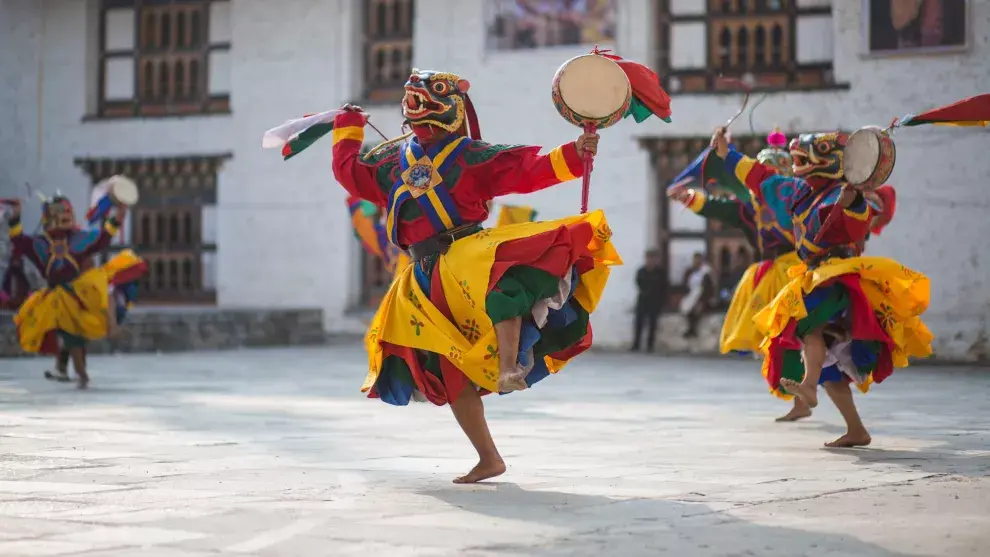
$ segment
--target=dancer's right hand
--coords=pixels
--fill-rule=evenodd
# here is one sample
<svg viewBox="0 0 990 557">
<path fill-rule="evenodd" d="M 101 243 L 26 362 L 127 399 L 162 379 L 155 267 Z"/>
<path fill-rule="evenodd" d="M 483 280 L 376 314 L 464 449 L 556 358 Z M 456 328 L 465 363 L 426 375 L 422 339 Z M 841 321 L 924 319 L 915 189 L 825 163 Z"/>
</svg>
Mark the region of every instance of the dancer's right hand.
<svg viewBox="0 0 990 557">
<path fill-rule="evenodd" d="M 723 159 L 728 155 L 729 147 L 728 130 L 724 127 L 717 127 L 713 135 L 710 144 L 710 145 L 718 157 Z"/>
<path fill-rule="evenodd" d="M 368 119 L 368 115 L 364 111 L 362 107 L 348 103 L 345 103 L 341 108 L 342 111 L 347 112 L 354 112 L 362 114 L 364 122 L 367 123 Z"/>
</svg>

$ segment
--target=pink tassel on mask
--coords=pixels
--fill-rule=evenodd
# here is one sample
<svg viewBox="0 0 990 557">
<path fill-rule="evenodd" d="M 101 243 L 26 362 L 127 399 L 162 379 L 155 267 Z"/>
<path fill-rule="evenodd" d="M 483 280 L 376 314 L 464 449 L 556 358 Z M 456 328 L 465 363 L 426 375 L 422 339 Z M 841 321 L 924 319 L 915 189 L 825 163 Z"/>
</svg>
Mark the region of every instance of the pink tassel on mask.
<svg viewBox="0 0 990 557">
<path fill-rule="evenodd" d="M 779 148 L 784 149 L 787 145 L 787 138 L 785 134 L 781 131 L 779 127 L 775 127 L 773 131 L 767 136 L 767 141 L 769 145 Z"/>
</svg>

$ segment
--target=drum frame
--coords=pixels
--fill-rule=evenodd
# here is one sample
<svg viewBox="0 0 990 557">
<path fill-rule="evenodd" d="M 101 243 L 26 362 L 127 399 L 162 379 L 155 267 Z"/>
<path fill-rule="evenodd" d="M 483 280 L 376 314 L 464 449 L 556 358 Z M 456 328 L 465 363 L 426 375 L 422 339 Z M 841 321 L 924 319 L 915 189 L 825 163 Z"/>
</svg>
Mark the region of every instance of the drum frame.
<svg viewBox="0 0 990 557">
<path fill-rule="evenodd" d="M 879 149 L 878 156 L 871 173 L 866 179 L 858 183 L 851 182 L 845 174 L 845 159 L 843 163 L 843 174 L 850 186 L 862 191 L 872 191 L 886 183 L 892 173 L 896 160 L 896 147 L 887 129 L 883 129 L 876 126 L 864 126 L 850 135 L 850 140 L 858 134 L 867 133 L 873 134 L 877 138 Z M 847 149 L 849 143 L 847 140 Z"/>
</svg>

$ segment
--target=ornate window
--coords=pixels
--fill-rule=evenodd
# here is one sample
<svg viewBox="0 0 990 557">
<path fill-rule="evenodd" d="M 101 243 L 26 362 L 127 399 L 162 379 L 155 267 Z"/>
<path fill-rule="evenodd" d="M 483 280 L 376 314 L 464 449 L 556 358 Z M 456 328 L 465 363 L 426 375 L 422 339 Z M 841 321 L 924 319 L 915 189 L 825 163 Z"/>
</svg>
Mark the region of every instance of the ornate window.
<svg viewBox="0 0 990 557">
<path fill-rule="evenodd" d="M 670 181 L 692 161 L 709 143 L 709 137 L 683 137 L 679 138 L 648 139 L 643 141 L 644 146 L 649 150 L 657 182 L 657 229 L 656 245 L 666 266 L 671 287 L 668 309 L 674 309 L 685 292 L 683 282 L 685 270 L 689 267 L 693 254 L 699 252 L 706 255 L 712 267 L 717 282 L 720 277 L 731 275 L 732 267 L 742 261 L 753 261 L 755 254 L 741 231 L 735 228 L 724 226 L 720 222 L 702 218 L 666 197 L 665 192 Z M 733 138 L 737 149 L 750 156 L 755 156 L 765 145 L 765 137 L 737 137 Z M 712 193 L 718 195 L 722 193 L 715 189 Z M 718 284 L 719 288 L 732 285 Z"/>
<path fill-rule="evenodd" d="M 100 7 L 100 70 L 98 117 L 162 116 L 225 112 L 229 111 L 230 0 L 102 0 Z"/>
<path fill-rule="evenodd" d="M 109 176 L 122 173 L 134 180 L 141 194 L 139 203 L 130 209 L 120 236 L 110 251 L 132 248 L 149 263 L 149 269 L 140 286 L 142 303 L 214 304 L 216 300 L 216 194 L 218 169 L 229 155 L 142 159 L 83 159 L 75 162 L 89 174 L 94 185 Z"/>
<path fill-rule="evenodd" d="M 835 87 L 832 65 L 832 22 L 831 9 L 827 2 L 812 2 L 806 7 L 799 7 L 797 0 L 712 0 L 689 3 L 656 0 L 660 53 L 657 65 L 671 92 L 699 92 L 738 88 L 738 82 L 720 80 L 719 76 L 738 78 L 757 89 L 809 89 Z"/>
<path fill-rule="evenodd" d="M 382 103 L 400 100 L 403 94 L 403 86 L 409 75 L 412 65 L 412 46 L 415 0 L 367 0 L 362 3 L 364 7 L 365 50 L 364 89 L 364 98 L 373 103 Z"/>
</svg>

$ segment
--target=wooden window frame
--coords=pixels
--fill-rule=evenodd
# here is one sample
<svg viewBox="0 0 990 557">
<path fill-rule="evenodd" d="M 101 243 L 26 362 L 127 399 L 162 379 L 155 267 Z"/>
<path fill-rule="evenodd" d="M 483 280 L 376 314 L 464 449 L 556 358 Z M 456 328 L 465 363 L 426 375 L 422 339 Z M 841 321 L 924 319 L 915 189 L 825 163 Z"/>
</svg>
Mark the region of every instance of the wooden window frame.
<svg viewBox="0 0 990 557">
<path fill-rule="evenodd" d="M 833 14 L 831 6 L 798 7 L 797 0 L 780 0 L 784 5 L 781 10 L 767 8 L 767 0 L 706 0 L 705 14 L 671 15 L 670 0 L 654 0 L 657 49 L 656 66 L 664 87 L 673 94 L 720 94 L 738 92 L 741 87 L 738 80 L 749 82 L 751 91 L 847 90 L 849 85 L 835 82 L 832 61 L 802 64 L 797 62 L 797 21 L 800 16 Z M 740 26 L 740 22 L 754 19 L 777 22 L 783 30 L 784 51 L 780 63 L 774 64 L 771 60 L 771 38 L 767 35 L 764 55 L 768 63 L 761 66 L 755 65 L 756 47 L 753 42 L 747 43 L 747 62 L 740 65 L 736 59 L 729 67 L 721 67 L 717 62 L 719 42 L 718 30 L 728 26 Z M 672 24 L 689 22 L 705 24 L 707 55 L 706 68 L 690 69 L 672 69 L 670 61 Z M 748 7 L 749 11 L 742 13 L 723 13 L 720 7 L 726 1 L 734 7 Z M 738 34 L 733 33 L 730 38 L 738 45 Z M 769 36 L 771 26 L 765 28 Z"/>
<path fill-rule="evenodd" d="M 704 251 L 712 267 L 717 289 L 728 285 L 718 285 L 723 270 L 718 256 L 723 247 L 728 247 L 733 257 L 740 246 L 748 252 L 752 261 L 756 261 L 757 255 L 741 230 L 710 219 L 705 219 L 705 229 L 700 231 L 671 230 L 671 202 L 665 194 L 670 181 L 688 165 L 710 143 L 710 137 L 694 136 L 661 137 L 641 139 L 641 145 L 649 151 L 656 186 L 656 224 L 655 247 L 659 250 L 662 263 L 668 271 L 670 287 L 665 305 L 666 311 L 675 311 L 680 300 L 686 292 L 681 281 L 682 277 L 673 275 L 670 240 L 703 240 L 705 247 Z M 767 145 L 765 136 L 735 135 L 732 141 L 740 151 L 753 157 Z"/>
<path fill-rule="evenodd" d="M 230 42 L 212 42 L 209 33 L 211 4 L 219 2 L 230 2 L 234 0 L 101 0 L 99 5 L 98 44 L 98 97 L 95 118 L 149 118 L 230 113 L 230 97 L 229 93 L 213 95 L 209 92 L 210 55 L 215 52 L 230 52 Z M 193 48 L 180 49 L 169 47 L 163 50 L 146 48 L 142 39 L 147 37 L 142 32 L 145 21 L 144 9 L 155 9 L 172 5 L 187 5 L 200 4 L 200 44 Z M 169 68 L 170 83 L 174 76 L 174 65 L 161 66 L 170 57 L 182 57 L 186 63 L 194 61 L 198 64 L 197 83 L 198 92 L 195 97 L 179 98 L 169 95 L 162 102 L 146 99 L 142 86 L 145 82 L 142 77 L 146 62 L 159 62 L 154 66 L 156 74 L 162 66 Z M 106 63 L 113 58 L 133 58 L 134 87 L 132 99 L 123 100 L 107 100 L 106 95 Z M 107 32 L 106 23 L 108 10 L 123 8 L 134 10 L 134 43 L 132 49 L 122 50 L 107 50 Z M 183 71 L 183 77 L 187 78 L 189 71 Z M 171 33 L 174 37 L 178 32 L 177 28 Z"/>
<path fill-rule="evenodd" d="M 416 0 L 366 0 L 362 2 L 362 25 L 364 39 L 363 50 L 363 99 L 370 104 L 386 104 L 400 101 L 404 93 L 403 87 L 412 68 L 413 54 L 413 34 L 416 6 Z M 378 56 L 382 56 L 382 64 L 378 64 Z M 387 73 L 388 77 L 382 77 L 381 72 Z"/>
<path fill-rule="evenodd" d="M 202 241 L 202 212 L 204 207 L 217 206 L 218 173 L 223 163 L 230 158 L 231 154 L 154 158 L 102 159 L 76 159 L 75 164 L 87 173 L 93 186 L 114 174 L 123 174 L 133 179 L 138 186 L 141 194 L 138 204 L 129 210 L 124 228 L 131 231 L 127 242 L 116 242 L 103 254 L 104 258 L 125 249 L 132 249 L 149 264 L 149 270 L 140 283 L 139 305 L 216 305 L 216 291 L 206 287 L 204 256 L 216 256 L 218 245 Z M 155 219 L 154 226 L 149 219 L 149 235 L 166 234 L 158 226 L 184 213 L 190 220 L 181 224 L 182 232 L 175 228 L 178 238 L 152 242 L 142 236 L 142 217 L 146 215 Z M 183 274 L 184 264 L 188 263 L 190 280 L 175 281 L 169 284 L 166 276 L 158 277 L 158 273 L 169 274 L 173 262 L 179 279 Z M 190 173 L 183 168 L 192 168 Z"/>
</svg>

